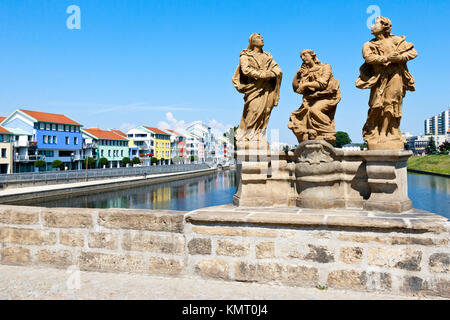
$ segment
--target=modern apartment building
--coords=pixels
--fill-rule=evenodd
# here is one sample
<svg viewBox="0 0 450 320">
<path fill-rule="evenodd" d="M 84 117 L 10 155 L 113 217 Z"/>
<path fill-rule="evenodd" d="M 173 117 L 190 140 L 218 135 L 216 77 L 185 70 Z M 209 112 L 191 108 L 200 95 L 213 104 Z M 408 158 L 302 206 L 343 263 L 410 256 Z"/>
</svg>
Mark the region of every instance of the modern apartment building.
<svg viewBox="0 0 450 320">
<path fill-rule="evenodd" d="M 4 128 L 0 125 L 0 174 L 9 174 L 13 173 L 13 141 L 14 137 L 13 133 Z M 0 117 L 0 122 L 2 122 L 6 117 Z"/>
<path fill-rule="evenodd" d="M 113 131 L 104 130 L 97 128 L 91 128 L 87 129 L 82 129 L 83 137 L 83 145 L 87 147 L 90 145 L 92 147 L 86 149 L 86 154 L 89 154 L 89 149 L 93 149 L 93 154 L 97 156 L 95 158 L 97 165 L 101 158 L 105 158 L 109 161 L 107 167 L 119 167 L 123 158 L 129 156 L 128 143 L 127 138 Z"/>
<path fill-rule="evenodd" d="M 187 154 L 186 149 L 186 137 L 182 134 L 173 130 L 169 129 L 164 129 L 162 130 L 170 134 L 171 151 L 171 160 L 175 159 L 176 162 L 181 162 L 186 163 Z"/>
<path fill-rule="evenodd" d="M 424 129 L 425 135 L 446 135 L 449 131 L 450 133 L 450 109 L 447 109 L 441 113 L 425 120 L 424 123 Z"/>
<path fill-rule="evenodd" d="M 215 151 L 215 142 L 213 133 L 211 131 L 211 127 L 205 124 L 201 121 L 195 121 L 187 126 L 186 131 L 193 135 L 197 137 L 202 141 L 199 144 L 199 153 L 202 148 L 202 156 L 199 155 L 199 160 L 204 158 L 203 162 L 213 163 L 214 161 L 216 149 Z M 201 143 L 204 146 L 200 146 Z"/>
<path fill-rule="evenodd" d="M 127 136 L 130 141 L 130 146 L 139 148 L 139 156 L 145 166 L 150 165 L 150 158 L 155 157 L 159 160 L 164 159 L 164 163 L 168 164 L 171 158 L 171 149 L 170 134 L 157 128 L 145 126 L 140 126 L 140 127 L 131 129 L 127 132 Z"/>
<path fill-rule="evenodd" d="M 14 135 L 13 149 L 14 159 L 14 172 L 30 172 L 35 171 L 34 164 L 35 160 L 44 160 L 46 163 L 44 170 L 51 170 L 51 164 L 54 160 L 58 160 L 62 161 L 64 167 L 71 169 L 81 169 L 81 163 L 80 153 L 82 146 L 82 138 L 80 130 L 82 125 L 64 115 L 19 109 L 16 110 L 3 120 L 0 125 L 10 132 Z"/>
</svg>

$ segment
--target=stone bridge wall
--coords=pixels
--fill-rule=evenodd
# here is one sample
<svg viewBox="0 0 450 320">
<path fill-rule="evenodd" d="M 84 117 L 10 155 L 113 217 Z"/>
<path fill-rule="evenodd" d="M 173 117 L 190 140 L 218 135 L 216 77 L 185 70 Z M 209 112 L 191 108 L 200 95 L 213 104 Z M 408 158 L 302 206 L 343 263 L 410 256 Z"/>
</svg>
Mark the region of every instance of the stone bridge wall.
<svg viewBox="0 0 450 320">
<path fill-rule="evenodd" d="M 294 208 L 265 208 L 246 209 L 227 206 L 212 207 L 188 213 L 164 210 L 96 209 L 73 209 L 0 206 L 0 264 L 29 265 L 42 265 L 64 268 L 75 265 L 82 270 L 144 273 L 180 277 L 214 278 L 229 281 L 263 282 L 306 287 L 325 286 L 360 291 L 374 291 L 410 295 L 414 294 L 439 296 L 450 298 L 450 226 L 445 218 L 425 212 L 417 212 L 406 215 L 368 214 L 344 211 L 311 211 Z"/>
</svg>

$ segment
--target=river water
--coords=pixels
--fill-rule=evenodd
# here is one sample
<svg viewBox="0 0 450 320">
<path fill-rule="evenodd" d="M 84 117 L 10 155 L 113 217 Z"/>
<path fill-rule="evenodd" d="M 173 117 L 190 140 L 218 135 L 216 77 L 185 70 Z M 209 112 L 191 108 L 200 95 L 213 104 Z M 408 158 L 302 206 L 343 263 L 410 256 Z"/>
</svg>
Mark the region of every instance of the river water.
<svg viewBox="0 0 450 320">
<path fill-rule="evenodd" d="M 236 171 L 223 171 L 211 175 L 152 185 L 142 186 L 114 191 L 101 192 L 51 201 L 32 202 L 34 206 L 58 207 L 110 208 L 160 209 L 166 209 L 188 211 L 204 207 L 232 203 L 232 198 L 236 191 Z M 433 212 L 450 218 L 450 179 L 437 176 L 409 173 L 408 178 L 408 188 L 409 196 L 413 203 L 413 207 Z"/>
</svg>

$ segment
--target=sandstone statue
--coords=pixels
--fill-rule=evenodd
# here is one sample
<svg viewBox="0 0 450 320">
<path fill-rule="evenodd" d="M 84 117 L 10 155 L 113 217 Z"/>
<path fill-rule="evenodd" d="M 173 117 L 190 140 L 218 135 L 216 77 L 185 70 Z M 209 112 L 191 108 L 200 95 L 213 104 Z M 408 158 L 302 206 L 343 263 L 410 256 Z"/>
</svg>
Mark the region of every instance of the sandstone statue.
<svg viewBox="0 0 450 320">
<path fill-rule="evenodd" d="M 294 133 L 300 143 L 309 140 L 324 140 L 330 143 L 334 143 L 336 136 L 334 118 L 336 107 L 340 99 L 339 81 L 333 78 L 331 67 L 329 64 L 321 63 L 318 59 L 314 51 L 306 49 L 302 51 L 300 55 L 303 63 L 293 79 L 293 91 L 303 95 L 303 99 L 302 104 L 298 110 L 292 112 L 288 126 Z"/>
<path fill-rule="evenodd" d="M 280 88 L 282 77 L 282 73 L 281 69 L 273 59 L 271 54 L 263 51 L 264 42 L 262 37 L 259 33 L 254 33 L 250 36 L 248 48 L 241 51 L 240 58 L 240 63 L 235 72 L 232 81 L 234 86 L 239 92 L 244 94 L 244 109 L 240 124 L 236 132 L 237 149 L 268 149 L 268 145 L 265 134 L 271 112 L 274 107 L 278 105 Z"/>
<path fill-rule="evenodd" d="M 360 76 L 356 81 L 356 86 L 361 89 L 371 88 L 368 116 L 363 129 L 363 136 L 368 145 L 368 150 L 404 150 L 404 141 L 400 129 L 400 122 L 402 115 L 402 101 L 407 90 L 415 91 L 414 79 L 408 70 L 406 62 L 416 57 L 417 53 L 412 43 L 405 42 L 405 36 L 399 37 L 391 34 L 391 21 L 384 17 L 378 17 L 372 27 L 372 34 L 376 37 L 363 45 L 363 55 L 365 62 L 360 69 Z"/>
</svg>

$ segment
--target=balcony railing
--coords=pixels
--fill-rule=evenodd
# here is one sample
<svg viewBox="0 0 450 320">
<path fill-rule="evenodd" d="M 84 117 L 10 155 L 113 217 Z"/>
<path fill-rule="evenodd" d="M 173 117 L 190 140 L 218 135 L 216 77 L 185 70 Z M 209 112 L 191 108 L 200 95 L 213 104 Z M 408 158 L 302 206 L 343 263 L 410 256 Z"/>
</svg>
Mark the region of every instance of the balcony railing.
<svg viewBox="0 0 450 320">
<path fill-rule="evenodd" d="M 13 143 L 13 147 L 17 148 L 20 147 L 28 147 L 29 145 L 29 141 L 14 141 Z"/>
<path fill-rule="evenodd" d="M 14 157 L 14 161 L 26 161 L 24 162 L 30 161 L 45 160 L 45 156 L 43 155 L 15 155 Z"/>
<path fill-rule="evenodd" d="M 96 148 L 97 148 L 97 143 L 83 143 L 83 149 Z"/>
</svg>

